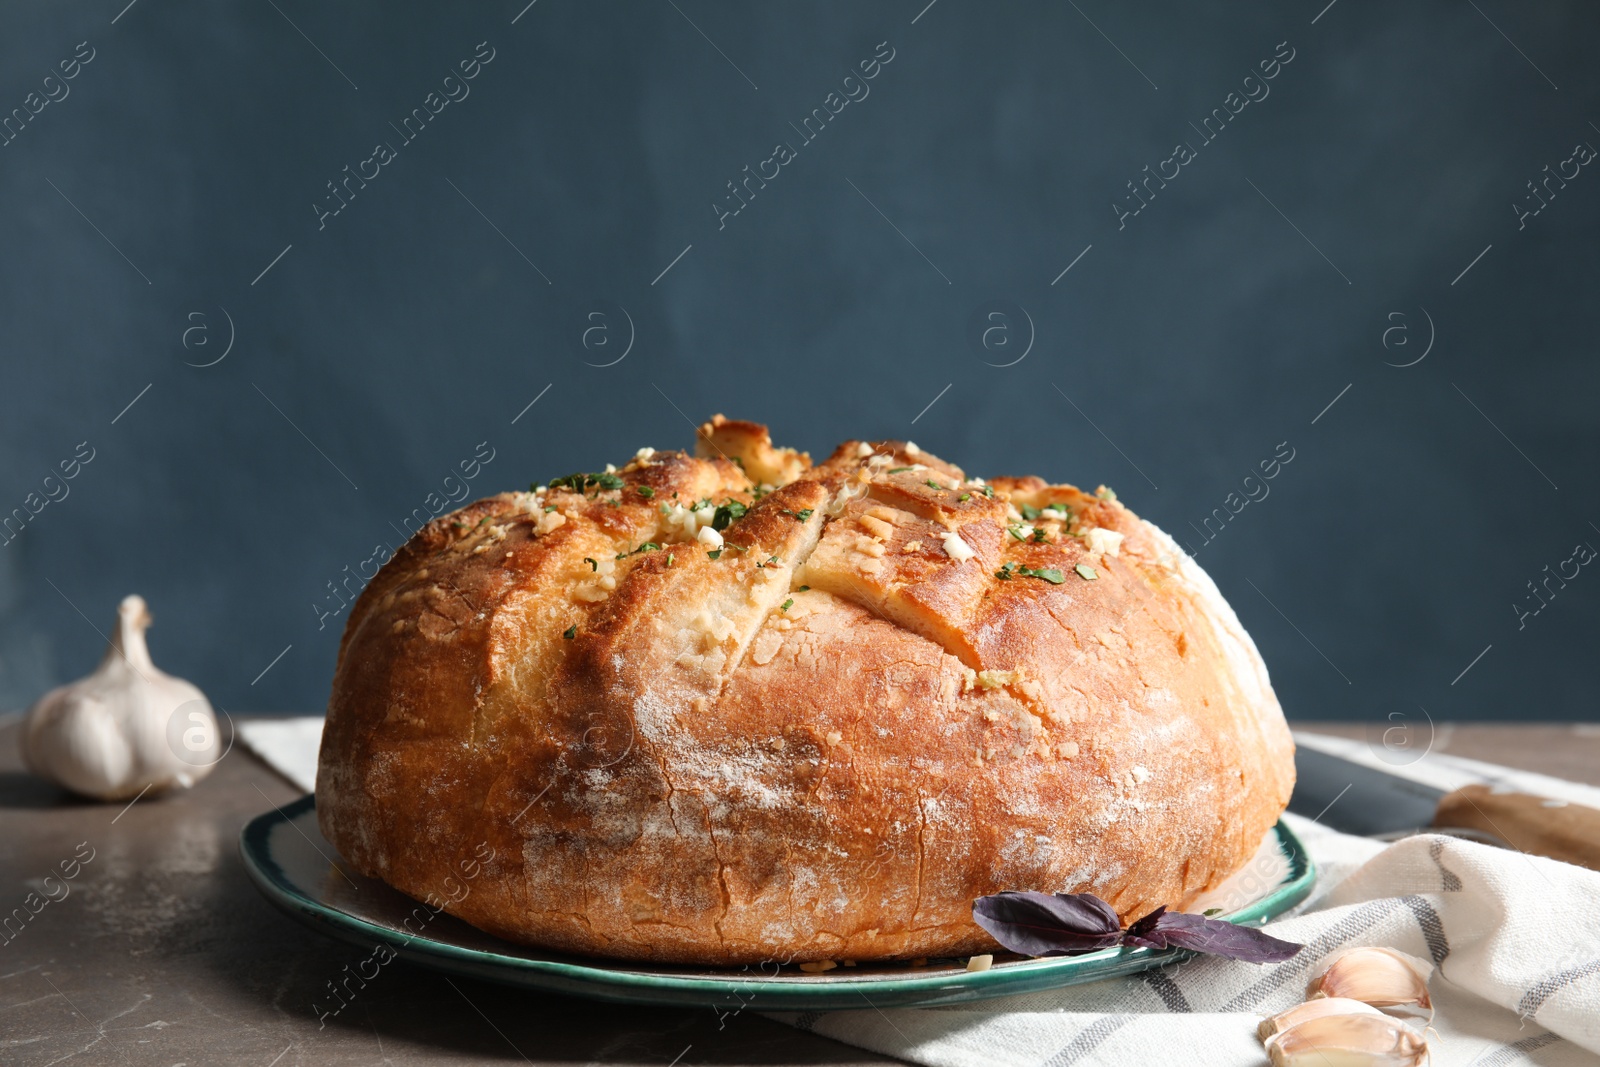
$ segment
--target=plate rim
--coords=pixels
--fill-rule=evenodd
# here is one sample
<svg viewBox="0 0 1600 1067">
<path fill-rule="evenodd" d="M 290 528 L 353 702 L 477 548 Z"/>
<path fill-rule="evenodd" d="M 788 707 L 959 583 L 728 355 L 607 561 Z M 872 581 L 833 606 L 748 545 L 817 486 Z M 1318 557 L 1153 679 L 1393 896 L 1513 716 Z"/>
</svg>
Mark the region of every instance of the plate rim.
<svg viewBox="0 0 1600 1067">
<path fill-rule="evenodd" d="M 1001 968 L 899 976 L 830 974 L 826 980 L 783 979 L 730 970 L 728 978 L 618 970 L 555 959 L 535 959 L 462 946 L 418 935 L 407 936 L 309 896 L 273 858 L 269 844 L 271 830 L 315 809 L 315 795 L 311 793 L 249 819 L 240 834 L 239 849 L 248 878 L 271 904 L 309 926 L 355 945 L 385 944 L 400 957 L 427 966 L 512 985 L 545 989 L 596 999 L 635 1003 L 754 1007 L 773 1010 L 811 1010 L 856 1006 L 853 1002 L 871 992 L 873 1006 L 907 1006 L 977 1000 L 1085 983 L 1139 972 L 1195 956 L 1182 949 L 1110 948 L 1080 955 L 1048 957 L 1010 962 Z M 1258 926 L 1291 909 L 1309 897 L 1316 880 L 1317 867 L 1300 839 L 1280 817 L 1272 828 L 1290 866 L 1286 877 L 1268 895 L 1222 918 L 1243 925 Z"/>
</svg>

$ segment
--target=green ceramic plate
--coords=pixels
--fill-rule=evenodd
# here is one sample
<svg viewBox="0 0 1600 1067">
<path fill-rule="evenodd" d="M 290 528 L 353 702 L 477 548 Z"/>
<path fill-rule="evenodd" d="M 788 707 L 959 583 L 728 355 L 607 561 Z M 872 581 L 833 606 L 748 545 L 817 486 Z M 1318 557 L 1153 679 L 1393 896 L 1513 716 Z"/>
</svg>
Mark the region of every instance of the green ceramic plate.
<svg viewBox="0 0 1600 1067">
<path fill-rule="evenodd" d="M 448 972 L 537 989 L 618 1002 L 704 1006 L 729 1009 L 810 1010 L 949 1004 L 1089 982 L 1173 963 L 1189 955 L 1178 950 L 1109 949 L 1076 956 L 1033 959 L 1000 956 L 988 971 L 967 972 L 964 960 L 934 960 L 922 967 L 905 964 L 865 965 L 809 975 L 793 967 L 708 968 L 660 966 L 564 955 L 506 943 L 442 913 L 428 922 L 422 935 L 413 935 L 400 925 L 418 904 L 384 884 L 347 870 L 318 830 L 312 795 L 250 821 L 241 835 L 241 852 L 249 875 L 265 896 L 285 912 L 321 931 L 367 948 L 386 943 L 400 958 Z M 1280 821 L 1268 835 L 1254 860 L 1220 889 L 1195 905 L 1195 910 L 1221 906 L 1226 917 L 1241 924 L 1261 924 L 1304 900 L 1312 888 L 1316 871 L 1300 840 Z"/>
</svg>

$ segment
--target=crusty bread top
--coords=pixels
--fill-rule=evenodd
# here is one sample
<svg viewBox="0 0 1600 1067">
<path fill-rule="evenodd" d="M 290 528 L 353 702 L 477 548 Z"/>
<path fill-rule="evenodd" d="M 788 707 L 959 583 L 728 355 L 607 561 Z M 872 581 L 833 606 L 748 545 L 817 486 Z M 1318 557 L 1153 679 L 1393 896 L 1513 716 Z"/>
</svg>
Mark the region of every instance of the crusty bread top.
<svg viewBox="0 0 1600 1067">
<path fill-rule="evenodd" d="M 1288 800 L 1293 748 L 1258 654 L 1208 577 L 1165 536 L 1102 489 L 1093 494 L 1034 478 L 976 479 L 904 441 L 846 442 L 824 461 L 772 445 L 765 426 L 716 417 L 698 430 L 697 455 L 644 449 L 625 467 L 479 501 L 424 528 L 373 580 L 352 610 L 340 652 L 319 767 L 318 810 L 324 833 L 355 866 L 421 898 L 482 842 L 498 857 L 451 911 L 505 937 L 592 953 L 699 962 L 924 955 L 993 945 L 969 920 L 972 897 L 1005 888 L 1092 889 L 1125 915 L 1193 899 L 1242 865 Z"/>
</svg>

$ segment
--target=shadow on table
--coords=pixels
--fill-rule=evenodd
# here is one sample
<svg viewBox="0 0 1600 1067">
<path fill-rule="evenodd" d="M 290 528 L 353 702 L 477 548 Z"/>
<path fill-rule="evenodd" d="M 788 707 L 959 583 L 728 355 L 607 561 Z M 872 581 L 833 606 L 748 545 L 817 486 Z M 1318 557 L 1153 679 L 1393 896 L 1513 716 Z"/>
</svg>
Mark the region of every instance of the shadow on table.
<svg viewBox="0 0 1600 1067">
<path fill-rule="evenodd" d="M 47 780 L 22 771 L 0 771 L 0 809 L 23 810 L 33 810 L 66 807 L 85 807 L 102 803 L 79 797 Z"/>
</svg>

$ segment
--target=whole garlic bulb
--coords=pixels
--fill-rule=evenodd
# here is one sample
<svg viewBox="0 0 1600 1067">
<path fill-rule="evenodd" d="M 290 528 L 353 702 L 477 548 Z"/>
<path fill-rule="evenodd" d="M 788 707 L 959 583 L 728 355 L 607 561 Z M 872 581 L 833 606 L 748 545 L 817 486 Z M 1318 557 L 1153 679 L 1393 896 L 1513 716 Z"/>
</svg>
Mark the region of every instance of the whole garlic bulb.
<svg viewBox="0 0 1600 1067">
<path fill-rule="evenodd" d="M 157 670 L 151 660 L 143 633 L 152 621 L 143 598 L 131 594 L 119 604 L 117 628 L 99 666 L 91 675 L 46 693 L 30 710 L 20 738 L 23 760 L 30 770 L 83 795 L 104 800 L 130 799 L 149 789 L 187 788 L 208 774 L 220 756 L 217 720 L 208 701 L 195 685 Z"/>
</svg>

